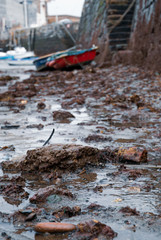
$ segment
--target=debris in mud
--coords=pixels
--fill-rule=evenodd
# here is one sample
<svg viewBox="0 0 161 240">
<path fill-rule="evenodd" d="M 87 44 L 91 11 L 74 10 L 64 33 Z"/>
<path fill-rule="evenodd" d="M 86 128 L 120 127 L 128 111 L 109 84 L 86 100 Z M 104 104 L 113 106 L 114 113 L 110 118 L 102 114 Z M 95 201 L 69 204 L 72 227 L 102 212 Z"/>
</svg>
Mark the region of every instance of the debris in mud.
<svg viewBox="0 0 161 240">
<path fill-rule="evenodd" d="M 31 124 L 33 125 L 28 125 L 27 128 L 38 128 L 36 129 L 40 130 L 44 128 L 44 125 L 42 124 Z"/>
<path fill-rule="evenodd" d="M 19 157 L 15 157 L 17 158 L 10 161 L 5 161 L 1 162 L 1 164 L 3 171 L 13 171 L 17 172 L 21 170 L 20 169 L 19 165 L 21 161 L 25 160 L 25 156 L 21 156 Z"/>
<path fill-rule="evenodd" d="M 92 190 L 95 192 L 103 192 L 103 187 L 101 186 L 97 186 Z"/>
<path fill-rule="evenodd" d="M 0 79 L 0 86 L 4 86 L 7 85 L 8 82 L 12 80 L 19 79 L 16 77 L 12 77 L 8 75 L 4 76 L 1 76 Z"/>
<path fill-rule="evenodd" d="M 71 118 L 75 118 L 74 115 L 69 112 L 65 111 L 54 111 L 53 114 L 53 119 L 56 120 L 65 120 Z"/>
<path fill-rule="evenodd" d="M 41 215 L 43 210 L 40 208 L 38 208 L 28 207 L 24 209 L 20 209 L 9 216 L 10 221 L 14 222 L 15 223 L 22 223 L 20 224 L 27 222 L 35 220 L 37 217 L 37 216 Z"/>
<path fill-rule="evenodd" d="M 136 208 L 133 209 L 128 206 L 127 207 L 123 207 L 120 209 L 120 213 L 121 212 L 126 216 L 132 216 L 134 215 L 137 216 L 141 214 L 137 211 L 136 212 Z"/>
<path fill-rule="evenodd" d="M 100 208 L 103 208 L 103 206 L 93 203 L 91 203 L 88 207 L 88 209 L 92 210 L 96 210 Z"/>
<path fill-rule="evenodd" d="M 35 85 L 32 83 L 28 83 L 27 85 L 25 81 L 23 82 L 16 82 L 13 86 L 9 87 L 9 91 L 12 97 L 13 95 L 14 99 L 16 97 L 26 97 L 30 98 L 36 95 L 37 90 L 36 89 Z"/>
<path fill-rule="evenodd" d="M 55 186 L 49 186 L 45 188 L 41 188 L 37 191 L 38 192 L 33 195 L 35 196 L 33 196 L 29 199 L 31 203 L 37 203 L 46 201 L 46 198 L 51 195 L 54 194 L 56 194 L 64 196 L 71 198 L 73 198 L 74 197 L 72 193 L 70 191 L 62 189 L 62 190 L 55 188 Z"/>
<path fill-rule="evenodd" d="M 68 223 L 63 223 L 47 222 L 41 222 L 43 223 L 38 223 L 34 228 L 36 232 L 46 233 L 44 232 L 52 233 L 59 232 L 59 233 L 74 231 L 76 229 L 76 225 Z"/>
<path fill-rule="evenodd" d="M 14 145 L 10 145 L 8 146 L 0 147 L 0 151 L 7 151 L 5 150 L 10 151 L 15 151 L 15 149 Z"/>
<path fill-rule="evenodd" d="M 71 98 L 71 97 L 72 96 L 68 97 L 68 93 L 67 95 L 66 93 L 65 98 L 69 98 L 69 99 L 65 101 L 64 100 L 61 104 L 62 108 L 66 109 L 70 109 L 82 106 L 85 102 L 85 98 L 83 96 L 79 96 Z M 78 94 L 76 93 L 75 93 L 76 95 Z"/>
<path fill-rule="evenodd" d="M 120 147 L 118 151 L 117 153 L 116 151 L 116 157 L 119 162 L 124 162 L 131 163 L 129 162 L 138 163 L 143 163 L 147 162 L 147 151 L 146 149 L 142 150 L 136 147 L 133 147 L 125 149 Z"/>
<path fill-rule="evenodd" d="M 3 194 L 5 200 L 9 203 L 13 205 L 13 204 L 18 205 L 22 202 L 22 199 L 27 199 L 29 195 L 29 193 L 25 191 L 22 185 L 20 184 L 15 184 L 14 182 L 6 185 L 0 185 L 0 193 Z"/>
<path fill-rule="evenodd" d="M 11 178 L 7 175 L 4 175 L 0 177 L 0 182 L 11 183 L 20 184 L 18 185 L 25 186 L 25 179 L 24 178 L 20 176 L 16 176 Z"/>
<path fill-rule="evenodd" d="M 75 234 L 76 237 L 77 235 L 77 239 L 83 239 L 92 240 L 97 239 L 97 238 L 102 236 L 103 237 L 106 239 L 112 239 L 117 236 L 117 233 L 112 230 L 112 228 L 96 220 L 92 220 L 87 222 L 82 222 L 77 225 L 78 229 L 78 230 Z M 83 237 L 85 238 L 80 238 Z"/>
<path fill-rule="evenodd" d="M 19 125 L 5 125 L 0 127 L 2 128 L 1 129 L 5 130 L 16 129 L 17 129 L 21 126 Z"/>
<path fill-rule="evenodd" d="M 39 102 L 37 105 L 38 110 L 42 110 L 45 109 L 46 106 L 44 102 Z"/>
<path fill-rule="evenodd" d="M 56 171 L 54 170 L 57 169 L 68 171 L 75 170 L 79 168 L 82 168 L 88 165 L 98 166 L 98 165 L 106 162 L 106 159 L 104 155 L 101 151 L 96 148 L 91 147 L 87 146 L 76 145 L 72 145 L 54 144 L 56 145 L 51 145 L 49 146 L 36 149 L 27 151 L 27 154 L 24 161 L 22 158 L 22 161 L 17 162 L 13 163 L 16 164 L 16 168 L 22 171 L 33 172 L 31 171 L 50 172 Z M 3 169 L 4 169 L 8 168 L 9 164 L 11 166 L 12 162 L 8 161 L 9 162 L 3 162 L 2 165 Z"/>
<path fill-rule="evenodd" d="M 6 232 L 2 232 L 1 235 L 2 236 L 4 240 L 11 240 L 11 236 L 9 236 Z"/>
<path fill-rule="evenodd" d="M 78 206 L 71 207 L 73 208 L 67 206 L 66 208 L 65 206 L 63 207 L 59 210 L 52 213 L 52 215 L 57 219 L 55 220 L 60 221 L 64 219 L 64 218 L 68 218 L 82 214 L 81 213 L 81 208 Z"/>
<path fill-rule="evenodd" d="M 118 171 L 113 173 L 113 176 L 117 176 L 118 175 L 123 174 L 127 175 L 128 179 L 133 179 L 133 180 L 139 177 L 140 177 L 145 174 L 145 171 L 144 171 L 140 169 L 129 169 L 124 165 L 120 165 L 120 168 L 119 166 Z"/>
<path fill-rule="evenodd" d="M 112 141 L 112 138 L 110 137 L 106 137 L 99 135 L 90 135 L 83 140 L 86 142 L 99 142 Z"/>
</svg>

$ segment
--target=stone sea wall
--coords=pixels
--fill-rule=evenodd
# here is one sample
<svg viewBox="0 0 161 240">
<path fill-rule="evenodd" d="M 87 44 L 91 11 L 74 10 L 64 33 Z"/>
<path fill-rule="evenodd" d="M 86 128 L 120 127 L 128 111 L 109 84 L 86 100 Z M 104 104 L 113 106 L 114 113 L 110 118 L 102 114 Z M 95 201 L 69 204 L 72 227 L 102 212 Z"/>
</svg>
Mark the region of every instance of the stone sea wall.
<svg viewBox="0 0 161 240">
<path fill-rule="evenodd" d="M 143 66 L 143 65 L 150 69 L 161 72 L 161 66 L 160 68 L 161 58 L 161 1 L 159 0 L 137 0 L 137 5 L 134 18 L 134 23 L 133 30 L 130 41 L 129 45 L 129 49 L 132 51 L 131 56 L 131 63 L 135 63 L 140 65 Z"/>
<path fill-rule="evenodd" d="M 4 36 L 6 37 L 1 38 L 0 41 L 0 48 L 4 48 L 4 51 L 14 47 L 15 46 L 22 46 L 26 48 L 27 50 L 31 50 L 34 51 L 37 56 L 41 56 L 43 55 L 52 53 L 52 52 L 64 50 L 74 46 L 76 39 L 78 28 L 78 23 L 74 23 L 66 25 L 66 24 L 53 23 L 51 24 L 45 25 L 41 27 L 35 28 L 23 29 L 19 29 L 10 31 L 10 34 Z"/>
<path fill-rule="evenodd" d="M 147 66 L 147 67 L 157 71 L 161 71 L 159 64 L 161 61 L 161 0 L 97 0 L 99 1 L 91 0 L 86 0 L 84 6 L 79 28 L 78 40 L 86 47 L 88 47 L 94 44 L 99 46 L 100 52 L 99 58 L 97 58 L 99 63 L 108 61 L 110 60 L 113 64 L 124 63 L 129 63 Z"/>
<path fill-rule="evenodd" d="M 91 0 L 86 0 L 84 4 L 84 5 L 80 22 L 78 34 L 77 39 L 78 43 L 80 43 L 86 48 L 90 47 L 94 44 L 98 46 L 99 46 L 99 48 L 100 52 L 104 52 L 104 49 L 107 44 L 108 38 L 107 17 L 107 7 L 106 0 L 97 0 L 99 1 Z M 106 54 L 104 55 L 107 55 L 107 51 Z"/>
</svg>

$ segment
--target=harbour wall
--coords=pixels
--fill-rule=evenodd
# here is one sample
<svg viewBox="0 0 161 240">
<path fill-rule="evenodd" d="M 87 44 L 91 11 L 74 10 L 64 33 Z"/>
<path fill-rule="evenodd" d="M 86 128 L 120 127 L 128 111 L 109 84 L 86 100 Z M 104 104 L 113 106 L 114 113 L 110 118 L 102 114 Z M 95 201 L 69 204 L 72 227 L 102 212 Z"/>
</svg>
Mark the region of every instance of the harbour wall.
<svg viewBox="0 0 161 240">
<path fill-rule="evenodd" d="M 18 29 L 12 30 L 7 34 L 7 33 L 1 37 L 0 44 L 0 48 L 1 48 L 5 51 L 13 48 L 16 46 L 22 46 L 26 48 L 27 50 L 34 51 L 37 56 L 41 56 L 47 54 L 49 54 L 53 52 L 67 49 L 75 45 L 76 41 L 77 34 L 78 28 L 78 23 L 65 24 L 57 23 L 53 23 L 39 27 L 35 28 Z"/>
<path fill-rule="evenodd" d="M 100 50 L 100 55 L 96 58 L 99 64 L 106 63 L 104 62 L 115 64 L 121 63 L 130 64 L 135 64 L 146 67 L 155 71 L 161 72 L 160 64 L 161 60 L 161 0 L 97 0 L 99 1 L 91 0 L 85 0 L 78 33 L 78 39 L 86 48 L 93 44 L 98 45 Z"/>
</svg>

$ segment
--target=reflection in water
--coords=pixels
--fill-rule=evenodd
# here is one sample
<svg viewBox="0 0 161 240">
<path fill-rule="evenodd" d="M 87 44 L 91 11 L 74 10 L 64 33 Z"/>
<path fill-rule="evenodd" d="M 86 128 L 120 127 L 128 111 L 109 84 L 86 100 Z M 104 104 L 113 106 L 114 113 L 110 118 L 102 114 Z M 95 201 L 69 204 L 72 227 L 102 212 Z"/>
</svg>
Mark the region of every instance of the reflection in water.
<svg viewBox="0 0 161 240">
<path fill-rule="evenodd" d="M 63 240 L 67 239 L 69 234 L 65 233 L 66 234 L 35 234 L 35 240 Z"/>
</svg>

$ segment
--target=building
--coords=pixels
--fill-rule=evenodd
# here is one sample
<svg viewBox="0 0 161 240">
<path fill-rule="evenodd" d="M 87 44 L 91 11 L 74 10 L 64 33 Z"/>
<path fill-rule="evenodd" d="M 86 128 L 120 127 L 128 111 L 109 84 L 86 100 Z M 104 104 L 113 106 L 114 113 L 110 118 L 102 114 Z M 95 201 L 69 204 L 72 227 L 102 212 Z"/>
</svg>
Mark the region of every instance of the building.
<svg viewBox="0 0 161 240">
<path fill-rule="evenodd" d="M 37 10 L 38 12 L 37 1 L 40 5 L 41 0 L 0 0 L 0 28 L 1 32 L 4 31 L 6 31 L 10 29 L 20 28 L 29 27 L 33 25 L 37 25 Z"/>
<path fill-rule="evenodd" d="M 4 30 L 9 29 L 13 27 L 21 25 L 22 27 L 24 24 L 24 15 L 23 8 L 22 4 L 19 3 L 19 0 L 1 0 L 0 3 L 0 25 L 1 31 L 6 31 Z"/>
</svg>

